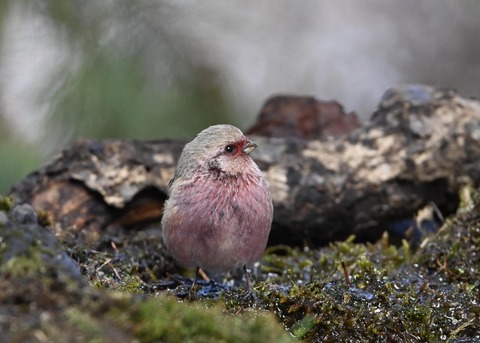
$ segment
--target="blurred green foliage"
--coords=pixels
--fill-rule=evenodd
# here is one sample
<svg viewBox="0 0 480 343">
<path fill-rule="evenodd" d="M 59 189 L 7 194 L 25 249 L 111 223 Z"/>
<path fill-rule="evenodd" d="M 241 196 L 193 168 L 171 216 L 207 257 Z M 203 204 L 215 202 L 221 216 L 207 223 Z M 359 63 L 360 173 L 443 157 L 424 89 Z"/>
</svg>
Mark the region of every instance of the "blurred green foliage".
<svg viewBox="0 0 480 343">
<path fill-rule="evenodd" d="M 153 138 L 191 135 L 211 124 L 229 120 L 228 115 L 231 110 L 226 103 L 219 85 L 214 81 L 215 77 L 210 71 L 194 70 L 196 77 L 192 82 L 177 81 L 167 89 L 157 89 L 148 83 L 146 72 L 136 60 L 118 59 L 108 53 L 92 57 L 66 84 L 55 96 L 59 101 L 53 112 L 49 125 L 54 132 L 60 132 L 66 127 L 73 131 L 75 137 L 118 138 L 132 137 L 153 139 Z"/>
<path fill-rule="evenodd" d="M 11 135 L 8 127 L 0 112 L 0 195 L 8 191 L 14 182 L 20 180 L 30 172 L 34 168 L 40 164 L 41 159 L 36 149 L 20 139 Z"/>
<path fill-rule="evenodd" d="M 47 105 L 49 109 L 45 130 L 34 144 L 10 130 L 0 115 L 0 194 L 4 194 L 29 171 L 36 170 L 41 162 L 79 138 L 129 138 L 150 139 L 172 137 L 190 137 L 211 124 L 223 122 L 235 123 L 233 109 L 226 99 L 221 82 L 213 70 L 197 61 L 194 54 L 189 53 L 188 42 L 177 41 L 167 25 L 159 25 L 154 16 L 150 24 L 144 17 L 148 15 L 149 6 L 163 6 L 156 1 L 145 1 L 136 5 L 123 0 L 109 5 L 90 2 L 68 2 L 56 1 L 17 2 L 44 17 L 55 27 L 71 54 L 71 59 L 59 68 L 55 79 L 45 87 L 39 102 Z M 0 4 L 0 30 L 8 13 L 8 4 L 13 5 L 15 1 L 7 0 Z"/>
<path fill-rule="evenodd" d="M 32 147 L 25 143 L 14 140 L 7 139 L 2 135 L 0 139 L 0 194 L 6 193 L 14 183 L 20 180 L 24 177 L 31 171 L 39 166 L 41 162 L 41 158 Z"/>
</svg>

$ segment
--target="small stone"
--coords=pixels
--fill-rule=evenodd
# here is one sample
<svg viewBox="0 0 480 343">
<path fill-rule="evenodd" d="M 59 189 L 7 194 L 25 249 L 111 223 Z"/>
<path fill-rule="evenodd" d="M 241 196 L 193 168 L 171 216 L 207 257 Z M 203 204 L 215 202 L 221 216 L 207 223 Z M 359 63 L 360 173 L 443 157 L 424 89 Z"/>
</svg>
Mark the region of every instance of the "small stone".
<svg viewBox="0 0 480 343">
<path fill-rule="evenodd" d="M 8 218 L 5 212 L 1 211 L 0 212 L 0 225 L 4 225 L 7 224 L 8 220 Z"/>
<path fill-rule="evenodd" d="M 20 223 L 28 224 L 32 224 L 37 223 L 37 215 L 35 211 L 31 205 L 27 204 L 16 205 L 11 211 L 11 217 Z"/>
</svg>

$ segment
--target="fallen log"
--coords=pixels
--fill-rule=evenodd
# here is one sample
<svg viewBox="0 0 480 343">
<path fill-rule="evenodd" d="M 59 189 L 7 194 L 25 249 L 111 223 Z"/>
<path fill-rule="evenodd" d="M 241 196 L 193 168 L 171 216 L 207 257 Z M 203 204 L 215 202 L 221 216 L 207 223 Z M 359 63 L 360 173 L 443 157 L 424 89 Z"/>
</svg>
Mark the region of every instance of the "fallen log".
<svg viewBox="0 0 480 343">
<path fill-rule="evenodd" d="M 296 137 L 275 137 L 253 136 L 259 147 L 253 155 L 270 185 L 275 209 L 274 221 L 270 243 L 303 244 L 319 245 L 354 234 L 360 239 L 375 239 L 394 221 L 412 217 L 422 207 L 433 201 L 443 214 L 453 213 L 458 204 L 458 192 L 461 186 L 467 183 L 477 184 L 480 179 L 480 106 L 479 100 L 465 98 L 451 90 L 416 85 L 397 86 L 387 91 L 369 122 L 347 135 L 319 140 Z M 35 208 L 46 212 L 59 224 L 58 235 L 70 230 L 81 231 L 87 241 L 96 241 L 104 230 L 153 222 L 159 223 L 166 194 L 166 187 L 173 174 L 175 163 L 185 142 L 172 140 L 145 141 L 127 140 L 93 141 L 79 141 L 71 148 L 63 151 L 57 157 L 13 187 L 10 193 L 17 201 L 30 203 Z"/>
</svg>

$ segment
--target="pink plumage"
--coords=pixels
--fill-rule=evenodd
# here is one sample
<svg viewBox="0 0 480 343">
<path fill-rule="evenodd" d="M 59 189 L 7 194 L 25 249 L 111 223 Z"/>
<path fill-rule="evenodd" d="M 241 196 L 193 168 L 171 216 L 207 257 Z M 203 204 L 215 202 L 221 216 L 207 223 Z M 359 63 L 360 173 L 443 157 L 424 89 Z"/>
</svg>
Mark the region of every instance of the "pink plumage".
<svg viewBox="0 0 480 343">
<path fill-rule="evenodd" d="M 179 264 L 187 268 L 201 268 L 209 272 L 223 272 L 251 265 L 261 257 L 266 246 L 272 222 L 273 210 L 270 192 L 260 170 L 249 155 L 257 145 L 246 138 L 238 128 L 228 125 L 214 125 L 199 133 L 196 138 L 186 145 L 178 162 L 174 177 L 169 186 L 169 198 L 165 204 L 162 221 L 163 239 L 168 251 Z"/>
</svg>

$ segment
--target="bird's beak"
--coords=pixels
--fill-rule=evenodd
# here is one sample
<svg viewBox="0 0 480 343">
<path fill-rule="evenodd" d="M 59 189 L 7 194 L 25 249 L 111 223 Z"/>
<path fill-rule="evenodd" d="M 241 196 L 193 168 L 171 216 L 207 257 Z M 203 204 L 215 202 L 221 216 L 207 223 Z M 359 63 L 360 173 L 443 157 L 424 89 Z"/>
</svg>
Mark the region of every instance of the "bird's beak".
<svg viewBox="0 0 480 343">
<path fill-rule="evenodd" d="M 244 147 L 242 151 L 246 154 L 248 155 L 249 154 L 257 147 L 257 144 L 252 141 L 248 140 L 247 139 L 246 145 Z"/>
</svg>

